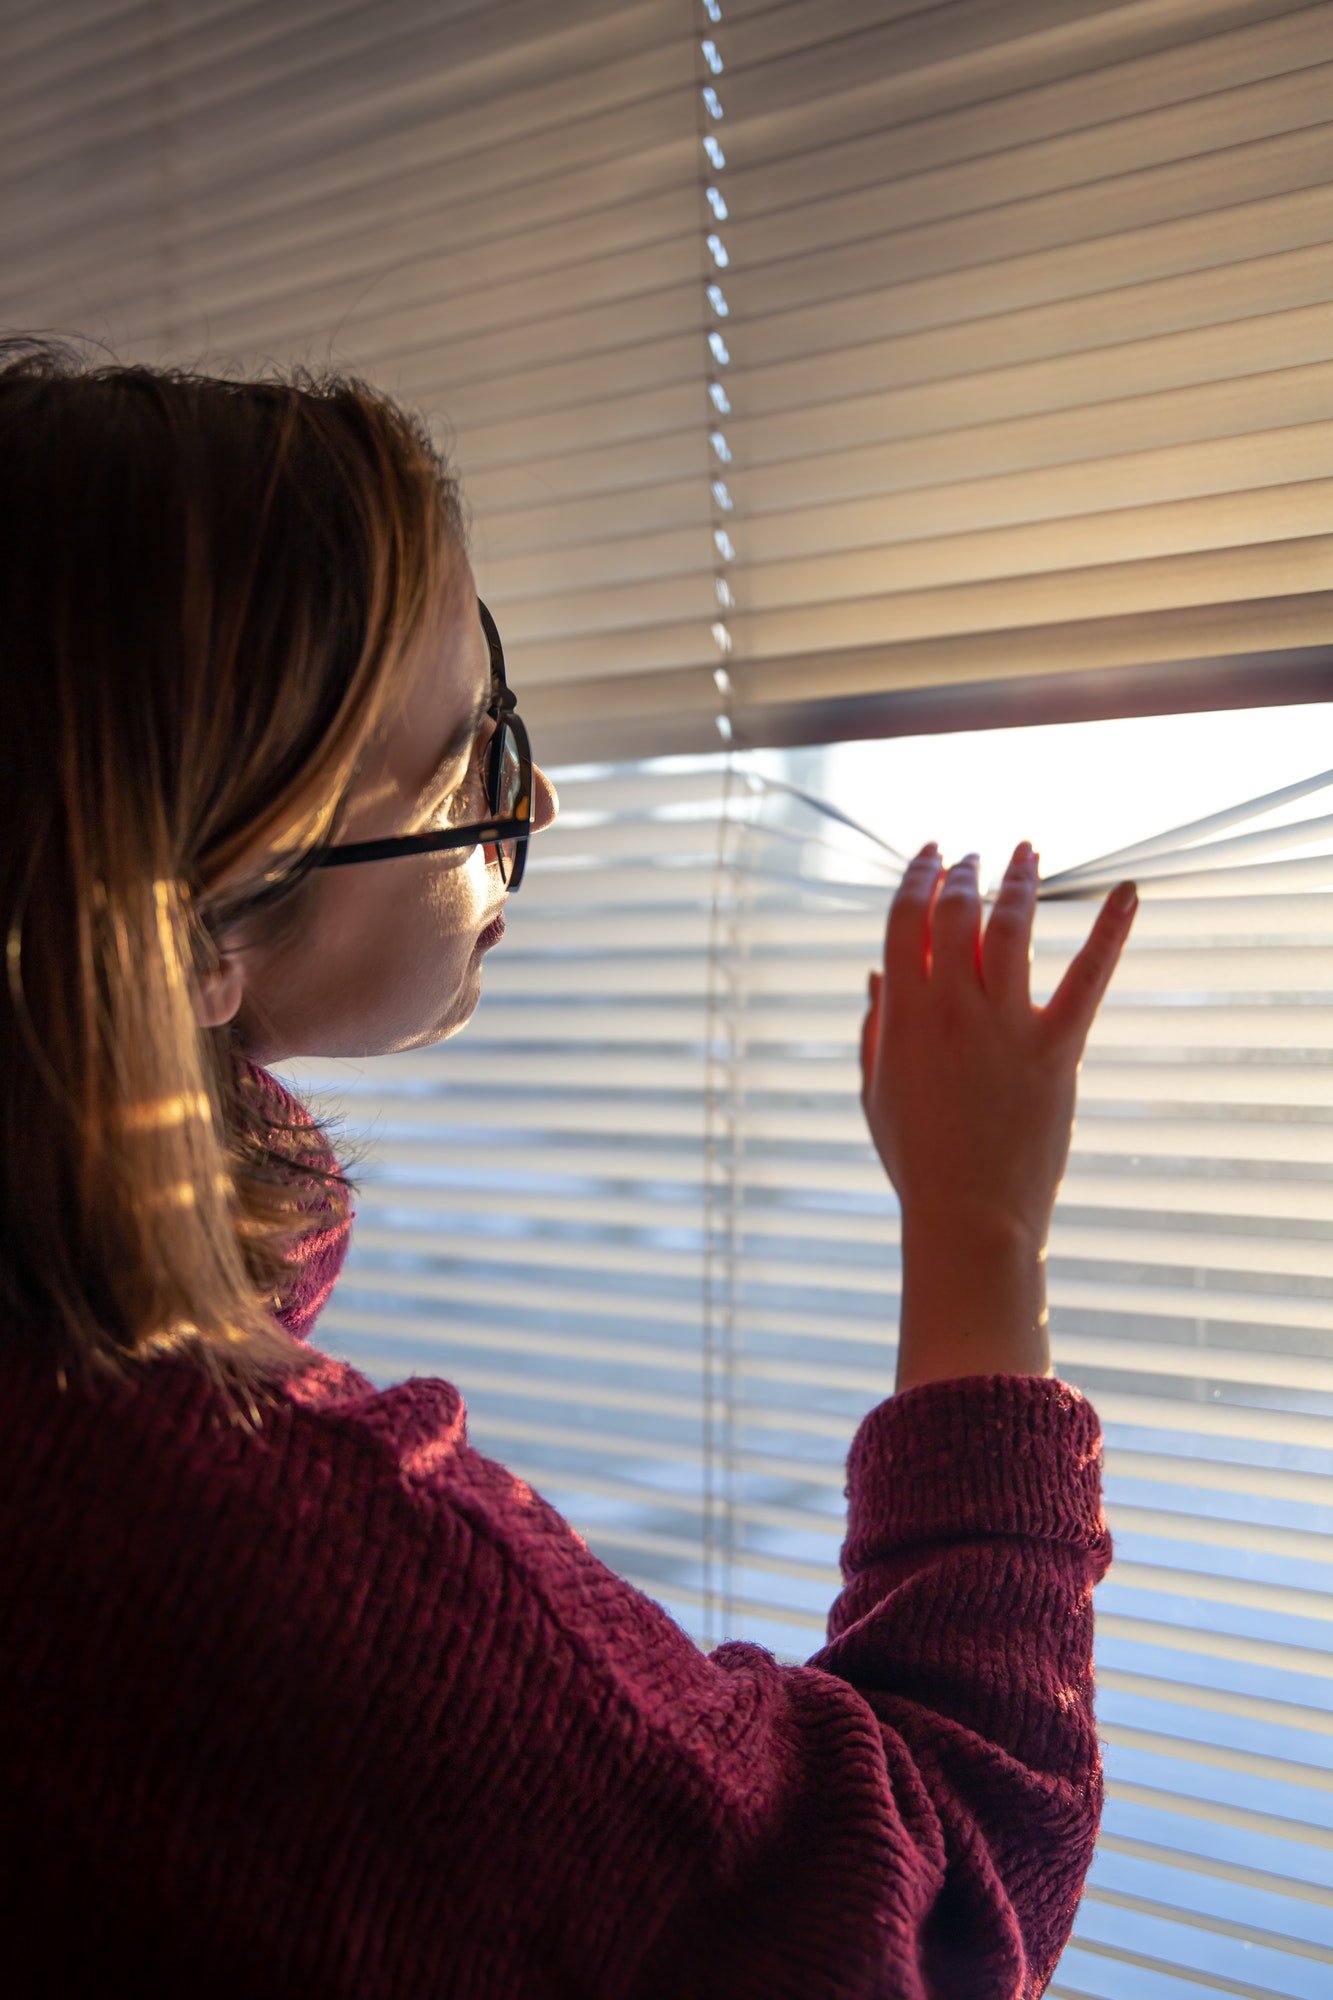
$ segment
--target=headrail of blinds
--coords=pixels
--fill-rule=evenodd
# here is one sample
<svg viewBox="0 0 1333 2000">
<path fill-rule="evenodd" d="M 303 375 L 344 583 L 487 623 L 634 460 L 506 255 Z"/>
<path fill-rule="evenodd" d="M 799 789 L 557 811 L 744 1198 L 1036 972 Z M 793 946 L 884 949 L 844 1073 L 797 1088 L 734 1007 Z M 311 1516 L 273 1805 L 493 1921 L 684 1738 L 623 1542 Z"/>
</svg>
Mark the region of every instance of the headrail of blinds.
<svg viewBox="0 0 1333 2000">
<path fill-rule="evenodd" d="M 358 1063 L 283 1064 L 284 1078 L 372 1147 L 348 1261 L 319 1338 L 379 1381 L 442 1372 L 465 1391 L 473 1439 L 558 1504 L 601 1557 L 663 1602 L 702 1645 L 745 1636 L 798 1660 L 817 1646 L 836 1587 L 846 1448 L 859 1417 L 893 1388 L 899 1267 L 897 1207 L 861 1120 L 856 1051 L 866 981 L 901 860 L 721 758 L 559 772 L 562 819 L 541 838 L 479 1011 L 460 1043 Z M 1098 1604 L 1099 1725 L 1108 1767 L 1103 1839 L 1063 1972 L 1070 1993 L 1118 1995 L 1127 1965 L 1212 1972 L 1215 1992 L 1314 1996 L 1330 1974 L 1330 1613 L 1333 1591 L 1333 815 L 1308 816 L 1333 785 L 1332 773 L 1050 880 L 1037 917 L 1032 992 L 1044 1001 L 1087 930 L 1093 897 L 1131 867 L 1144 896 L 1132 939 L 1088 1046 L 1073 1147 L 1050 1244 L 1049 1287 L 1056 1371 L 1091 1396 L 1106 1429 L 1107 1507 L 1118 1555 Z"/>
</svg>

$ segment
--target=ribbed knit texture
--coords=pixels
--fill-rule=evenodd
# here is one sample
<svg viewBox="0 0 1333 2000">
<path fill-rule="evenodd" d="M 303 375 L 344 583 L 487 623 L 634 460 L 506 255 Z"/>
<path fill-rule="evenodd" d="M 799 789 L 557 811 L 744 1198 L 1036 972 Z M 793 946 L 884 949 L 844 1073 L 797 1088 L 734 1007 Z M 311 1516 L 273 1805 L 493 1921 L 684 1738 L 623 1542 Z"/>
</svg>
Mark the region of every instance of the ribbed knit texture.
<svg viewBox="0 0 1333 2000">
<path fill-rule="evenodd" d="M 6 1355 L 0 1373 L 12 1419 L 0 1470 L 1 1991 L 29 2000 L 119 1992 L 194 2000 L 742 2000 L 1027 2000 L 1043 1992 L 1070 1933 L 1099 1825 L 1103 1780 L 1092 1705 L 1093 1590 L 1112 1558 L 1100 1497 L 1101 1431 L 1093 1406 L 1060 1379 L 998 1375 L 916 1387 L 871 1409 L 849 1448 L 842 1578 L 821 1650 L 796 1667 L 745 1641 L 702 1653 L 657 1603 L 605 1567 L 549 1503 L 468 1442 L 464 1399 L 444 1380 L 414 1379 L 384 1391 L 332 1358 L 250 1436 L 225 1422 L 204 1380 L 181 1360 L 159 1363 L 136 1391 L 79 1396 Z M 344 1260 L 350 1217 L 313 1240 L 284 1323 L 305 1337 Z"/>
</svg>

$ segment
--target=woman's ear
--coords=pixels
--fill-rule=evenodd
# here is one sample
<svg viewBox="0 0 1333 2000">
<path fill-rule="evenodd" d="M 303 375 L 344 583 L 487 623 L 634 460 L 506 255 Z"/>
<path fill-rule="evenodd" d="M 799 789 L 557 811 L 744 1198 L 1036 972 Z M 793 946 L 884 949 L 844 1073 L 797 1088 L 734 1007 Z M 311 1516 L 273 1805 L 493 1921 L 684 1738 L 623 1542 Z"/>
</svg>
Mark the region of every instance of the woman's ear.
<svg viewBox="0 0 1333 2000">
<path fill-rule="evenodd" d="M 193 989 L 194 1010 L 200 1027 L 216 1027 L 226 1025 L 237 1015 L 243 996 L 243 983 L 240 970 L 234 961 L 223 956 L 219 970 L 206 973 L 195 981 Z"/>
</svg>

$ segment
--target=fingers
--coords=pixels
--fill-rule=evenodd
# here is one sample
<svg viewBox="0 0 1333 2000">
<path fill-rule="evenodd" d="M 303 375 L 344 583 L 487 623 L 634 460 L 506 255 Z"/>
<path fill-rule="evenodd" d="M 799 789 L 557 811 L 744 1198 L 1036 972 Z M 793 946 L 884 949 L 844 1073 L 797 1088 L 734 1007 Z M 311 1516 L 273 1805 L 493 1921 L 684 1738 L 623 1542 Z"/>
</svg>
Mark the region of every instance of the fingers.
<svg viewBox="0 0 1333 2000">
<path fill-rule="evenodd" d="M 974 988 L 980 977 L 980 920 L 979 855 L 969 854 L 944 873 L 935 843 L 928 844 L 907 867 L 890 909 L 885 948 L 885 968 L 892 992 L 904 997 L 922 989 L 931 977 L 942 976 L 954 984 L 962 974 Z"/>
<path fill-rule="evenodd" d="M 1031 1009 L 1030 974 L 1039 859 L 1025 841 L 1014 852 L 982 937 L 977 855 L 971 853 L 944 872 L 935 842 L 929 844 L 909 863 L 889 910 L 884 961 L 889 993 L 907 999 L 938 977 L 955 993 L 981 991 L 1000 1006 Z M 1114 971 L 1135 913 L 1118 911 L 1108 899 L 1083 950 L 1074 958 L 1059 989 L 1042 1013 L 1052 1040 L 1071 1038 L 1081 1048 Z"/>
<path fill-rule="evenodd" d="M 1137 910 L 1136 900 L 1127 910 L 1116 909 L 1113 899 L 1119 890 L 1108 896 L 1093 925 L 1089 938 L 1067 969 L 1061 983 L 1043 1011 L 1049 1038 L 1074 1049 L 1079 1058 L 1104 994 L 1117 967 Z"/>
<path fill-rule="evenodd" d="M 931 977 L 942 979 L 951 990 L 975 992 L 980 981 L 980 926 L 979 855 L 969 854 L 950 868 L 944 878 L 934 910 L 930 937 Z"/>
<path fill-rule="evenodd" d="M 942 866 L 936 845 L 932 841 L 908 864 L 890 907 L 886 931 L 884 967 L 890 993 L 906 996 L 925 986 L 929 973 L 928 953 L 931 925 L 931 912 L 939 892 Z"/>
<path fill-rule="evenodd" d="M 987 995 L 1001 1007 L 1030 1008 L 1031 949 L 1038 877 L 1038 858 L 1028 842 L 1022 842 L 1015 851 L 1005 875 L 986 926 L 981 955 L 982 979 Z"/>
</svg>

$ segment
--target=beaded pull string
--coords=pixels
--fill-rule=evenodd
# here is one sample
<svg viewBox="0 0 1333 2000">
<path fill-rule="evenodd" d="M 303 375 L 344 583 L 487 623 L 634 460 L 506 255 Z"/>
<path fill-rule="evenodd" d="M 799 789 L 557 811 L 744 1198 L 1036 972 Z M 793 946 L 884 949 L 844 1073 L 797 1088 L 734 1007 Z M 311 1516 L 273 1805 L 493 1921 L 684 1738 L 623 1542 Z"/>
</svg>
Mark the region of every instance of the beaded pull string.
<svg viewBox="0 0 1333 2000">
<path fill-rule="evenodd" d="M 736 603 L 730 572 L 737 553 L 730 533 L 734 502 L 725 476 L 733 455 L 724 424 L 732 409 L 724 374 L 732 359 L 724 329 L 730 310 L 721 277 L 731 262 L 721 231 L 729 212 L 722 184 L 727 160 L 718 129 L 726 117 L 722 100 L 721 0 L 702 0 L 695 51 L 696 95 L 707 396 L 705 415 L 715 610 L 710 632 L 718 657 L 713 676 L 717 699 L 716 726 L 726 753 L 716 855 L 711 887 L 705 1028 L 704 1153 L 702 1544 L 704 1646 L 708 1650 L 735 1627 L 737 1534 L 737 1375 L 740 1170 L 743 1135 L 740 1077 L 744 1050 L 743 931 L 741 913 L 753 816 L 733 814 L 738 774 L 732 710 L 733 687 L 727 665 L 734 646 L 728 618 Z"/>
</svg>

